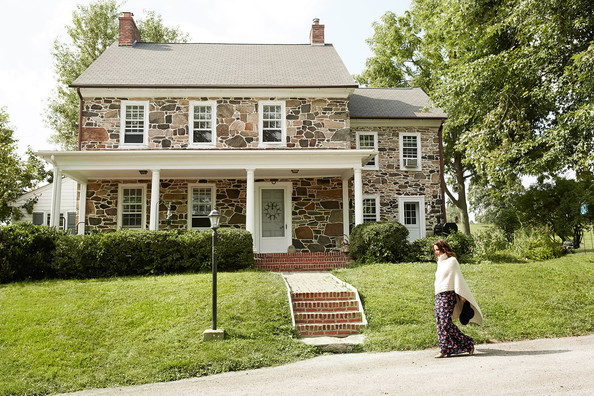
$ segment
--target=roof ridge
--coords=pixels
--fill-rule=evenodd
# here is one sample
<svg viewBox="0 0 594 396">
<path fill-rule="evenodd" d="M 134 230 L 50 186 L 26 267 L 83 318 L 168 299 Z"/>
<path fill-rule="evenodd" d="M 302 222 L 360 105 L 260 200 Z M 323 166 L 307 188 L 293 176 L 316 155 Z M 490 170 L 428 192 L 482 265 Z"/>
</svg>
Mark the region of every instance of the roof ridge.
<svg viewBox="0 0 594 396">
<path fill-rule="evenodd" d="M 334 47 L 332 43 L 325 43 L 322 45 L 312 45 L 308 43 L 218 43 L 214 42 L 210 43 L 201 43 L 203 42 L 195 43 L 167 43 L 145 42 L 137 42 L 136 45 L 142 44 L 165 45 L 239 45 L 270 46 L 302 46 L 319 47 L 330 46 Z"/>
</svg>

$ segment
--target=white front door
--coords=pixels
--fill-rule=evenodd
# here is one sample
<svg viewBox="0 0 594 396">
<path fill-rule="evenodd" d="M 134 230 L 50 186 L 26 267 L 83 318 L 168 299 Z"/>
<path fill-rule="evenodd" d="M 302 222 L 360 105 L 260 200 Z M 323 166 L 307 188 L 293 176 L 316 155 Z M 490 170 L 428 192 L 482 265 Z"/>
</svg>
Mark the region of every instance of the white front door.
<svg viewBox="0 0 594 396">
<path fill-rule="evenodd" d="M 409 233 L 408 240 L 411 242 L 425 237 L 425 215 L 423 211 L 424 207 L 424 197 L 401 197 L 399 200 L 399 217 L 400 223 L 404 225 L 408 229 Z"/>
<path fill-rule="evenodd" d="M 257 212 L 258 234 L 259 253 L 286 253 L 288 248 L 292 244 L 291 231 L 291 184 L 287 183 L 267 184 L 259 184 L 258 189 L 258 208 Z"/>
</svg>

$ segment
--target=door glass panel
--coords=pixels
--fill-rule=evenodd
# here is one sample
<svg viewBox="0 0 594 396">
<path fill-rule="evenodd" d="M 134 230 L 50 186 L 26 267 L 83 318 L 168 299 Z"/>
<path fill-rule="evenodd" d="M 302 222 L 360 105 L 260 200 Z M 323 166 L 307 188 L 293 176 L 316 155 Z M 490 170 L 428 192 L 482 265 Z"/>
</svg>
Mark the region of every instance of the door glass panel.
<svg viewBox="0 0 594 396">
<path fill-rule="evenodd" d="M 261 226 L 262 232 L 262 237 L 285 237 L 285 222 L 284 193 L 284 189 L 262 189 L 262 222 Z"/>
<path fill-rule="evenodd" d="M 405 225 L 416 225 L 417 223 L 417 203 L 404 203 L 404 219 Z"/>
</svg>

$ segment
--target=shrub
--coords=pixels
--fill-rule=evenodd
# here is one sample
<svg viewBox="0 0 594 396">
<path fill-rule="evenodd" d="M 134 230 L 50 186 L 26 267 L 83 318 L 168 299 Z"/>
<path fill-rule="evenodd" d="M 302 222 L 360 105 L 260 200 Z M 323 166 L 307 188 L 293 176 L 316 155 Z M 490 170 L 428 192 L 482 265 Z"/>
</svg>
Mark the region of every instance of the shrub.
<svg viewBox="0 0 594 396">
<path fill-rule="evenodd" d="M 475 244 L 474 257 L 490 260 L 497 254 L 508 249 L 510 245 L 507 238 L 507 233 L 503 230 L 499 228 L 491 228 L 487 230 L 477 233 L 474 238 Z"/>
<path fill-rule="evenodd" d="M 47 226 L 35 225 L 28 223 L 18 223 L 0 227 L 0 283 L 30 279 L 41 279 L 54 276 L 51 265 L 52 256 L 58 236 L 65 234 Z"/>
<path fill-rule="evenodd" d="M 411 245 L 409 252 L 409 256 L 408 260 L 411 261 L 428 262 L 435 261 L 435 257 L 433 253 L 433 243 L 443 237 L 433 235 L 424 238 L 415 240 Z"/>
<path fill-rule="evenodd" d="M 474 241 L 472 237 L 458 232 L 450 234 L 446 237 L 434 235 L 414 241 L 411 245 L 408 257 L 409 261 L 415 261 L 426 262 L 435 261 L 435 257 L 433 253 L 433 243 L 441 239 L 446 240 L 456 255 L 459 262 L 465 262 L 470 260 L 474 246 Z"/>
<path fill-rule="evenodd" d="M 409 233 L 405 226 L 396 222 L 379 222 L 377 223 L 366 223 L 358 225 L 352 229 L 350 240 L 350 254 L 353 259 L 360 263 L 371 262 L 398 262 L 405 261 L 408 257 L 409 245 L 407 238 Z"/>
<path fill-rule="evenodd" d="M 473 254 L 474 245 L 475 245 L 473 237 L 459 232 L 448 234 L 448 236 L 444 239 L 448 242 L 452 249 L 456 253 L 459 262 L 466 262 L 470 260 Z"/>
<path fill-rule="evenodd" d="M 541 229 L 532 228 L 528 229 L 523 229 L 517 232 L 516 231 L 513 247 L 514 252 L 521 258 L 539 261 L 551 259 L 562 256 L 564 252 L 562 247 L 562 243 L 556 240 L 553 233 L 550 229 L 545 228 Z"/>
<path fill-rule="evenodd" d="M 110 233 L 97 233 L 89 235 L 73 235 L 56 231 L 44 226 L 34 226 L 29 224 L 0 227 L 0 282 L 9 282 L 17 280 L 51 278 L 88 278 L 206 271 L 211 269 L 212 231 L 121 231 Z M 220 271 L 233 271 L 251 267 L 254 263 L 251 233 L 244 230 L 224 228 L 219 230 L 217 250 L 217 266 Z"/>
</svg>

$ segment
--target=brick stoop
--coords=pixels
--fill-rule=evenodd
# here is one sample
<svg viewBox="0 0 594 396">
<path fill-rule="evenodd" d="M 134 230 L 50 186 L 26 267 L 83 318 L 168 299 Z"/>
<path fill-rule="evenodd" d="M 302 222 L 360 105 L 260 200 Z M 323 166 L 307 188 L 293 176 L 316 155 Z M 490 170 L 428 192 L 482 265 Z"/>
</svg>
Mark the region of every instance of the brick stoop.
<svg viewBox="0 0 594 396">
<path fill-rule="evenodd" d="M 319 337 L 323 336 L 344 337 L 355 334 L 359 334 L 359 329 L 365 326 L 364 317 L 355 291 L 341 291 L 339 292 L 291 292 L 291 296 L 295 326 L 302 337 Z"/>
<path fill-rule="evenodd" d="M 262 270 L 279 272 L 296 271 L 322 271 L 345 268 L 354 262 L 352 259 L 344 254 L 339 252 L 333 252 L 331 253 L 274 253 L 254 254 L 257 268 Z"/>
</svg>

